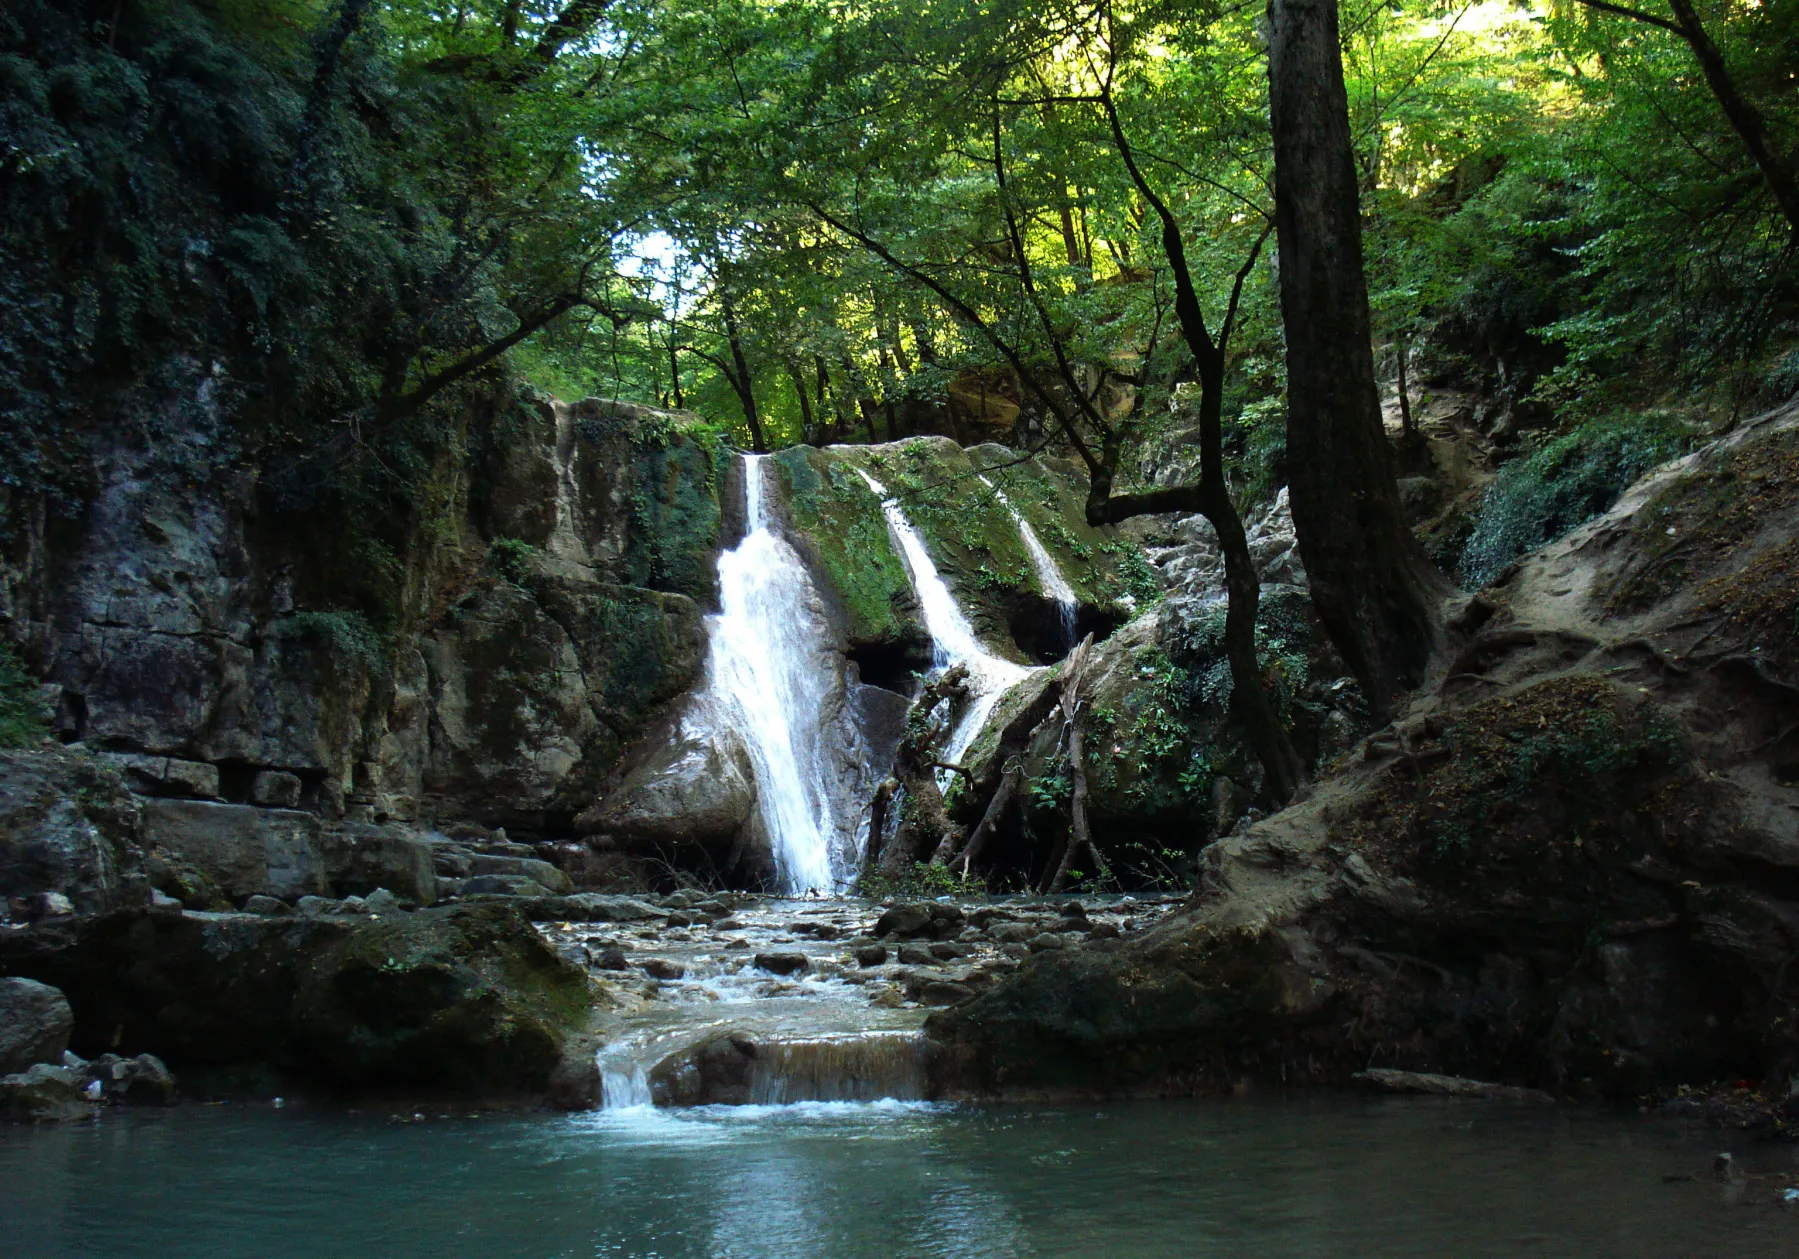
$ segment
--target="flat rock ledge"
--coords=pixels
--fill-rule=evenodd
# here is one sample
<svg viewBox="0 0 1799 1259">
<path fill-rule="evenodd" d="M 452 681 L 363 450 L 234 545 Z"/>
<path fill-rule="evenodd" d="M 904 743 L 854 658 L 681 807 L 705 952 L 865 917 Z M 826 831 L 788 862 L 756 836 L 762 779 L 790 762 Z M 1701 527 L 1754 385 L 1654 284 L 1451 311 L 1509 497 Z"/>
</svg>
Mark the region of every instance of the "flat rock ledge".
<svg viewBox="0 0 1799 1259">
<path fill-rule="evenodd" d="M 1392 1069 L 1376 1068 L 1357 1073 L 1351 1078 L 1357 1083 L 1376 1091 L 1404 1094 L 1420 1094 L 1539 1104 L 1555 1104 L 1556 1099 L 1545 1091 L 1524 1087 L 1479 1081 L 1463 1077 Z"/>
</svg>

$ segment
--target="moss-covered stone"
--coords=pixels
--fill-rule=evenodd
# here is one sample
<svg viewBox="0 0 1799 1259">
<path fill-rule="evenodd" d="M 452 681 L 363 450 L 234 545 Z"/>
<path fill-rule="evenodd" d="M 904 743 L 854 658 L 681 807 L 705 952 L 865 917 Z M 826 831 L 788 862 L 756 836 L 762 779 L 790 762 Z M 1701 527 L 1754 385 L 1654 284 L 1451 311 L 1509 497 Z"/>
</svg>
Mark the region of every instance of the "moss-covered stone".
<svg viewBox="0 0 1799 1259">
<path fill-rule="evenodd" d="M 74 1049 L 89 1056 L 118 1043 L 156 1053 L 176 1068 L 267 1066 L 332 1087 L 402 1086 L 498 1094 L 526 1093 L 546 1087 L 566 1040 L 585 1024 L 592 995 L 583 972 L 557 954 L 515 908 L 489 903 L 366 918 L 265 917 L 251 914 L 155 914 L 139 911 L 41 924 L 0 939 L 0 969 L 61 987 L 75 1009 Z"/>
<path fill-rule="evenodd" d="M 789 516 L 810 559 L 842 602 L 851 644 L 895 644 L 920 638 L 923 633 L 904 564 L 894 547 L 877 497 L 854 471 L 854 463 L 835 451 L 796 446 L 773 457 Z"/>
</svg>

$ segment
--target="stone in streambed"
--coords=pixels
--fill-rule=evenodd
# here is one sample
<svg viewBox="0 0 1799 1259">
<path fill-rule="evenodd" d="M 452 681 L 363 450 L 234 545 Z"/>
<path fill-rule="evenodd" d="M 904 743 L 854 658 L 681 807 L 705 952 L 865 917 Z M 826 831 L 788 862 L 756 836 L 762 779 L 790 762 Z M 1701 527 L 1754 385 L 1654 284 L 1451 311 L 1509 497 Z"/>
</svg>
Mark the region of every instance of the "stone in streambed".
<svg viewBox="0 0 1799 1259">
<path fill-rule="evenodd" d="M 885 964 L 888 959 L 888 949 L 884 946 L 877 943 L 859 948 L 855 951 L 855 957 L 859 965 L 865 967 L 873 967 Z"/>
<path fill-rule="evenodd" d="M 292 914 L 294 910 L 282 900 L 259 894 L 248 898 L 243 907 L 245 912 L 270 916 L 282 916 Z"/>
<path fill-rule="evenodd" d="M 117 1104 L 168 1106 L 177 1101 L 177 1084 L 174 1076 L 160 1059 L 148 1053 L 129 1059 L 108 1052 L 81 1068 L 85 1096 L 94 1098 L 96 1092 L 91 1085 L 98 1084 L 98 1099 Z"/>
<path fill-rule="evenodd" d="M 624 950 L 616 945 L 604 949 L 594 956 L 593 964 L 598 969 L 610 971 L 625 971 L 629 969 L 629 960 Z"/>
<path fill-rule="evenodd" d="M 770 952 L 756 954 L 753 964 L 758 968 L 779 975 L 789 975 L 805 973 L 810 969 L 810 962 L 804 954 L 793 952 Z"/>
<path fill-rule="evenodd" d="M 1067 948 L 1067 941 L 1060 935 L 1045 932 L 1032 938 L 1027 943 L 1028 949 L 1033 953 L 1039 953 Z"/>
<path fill-rule="evenodd" d="M 961 931 L 966 921 L 966 915 L 957 905 L 934 902 L 913 902 L 895 906 L 885 911 L 877 922 L 874 933 L 878 936 L 896 936 L 902 939 L 914 939 L 927 937 L 940 940 L 951 938 Z"/>
<path fill-rule="evenodd" d="M 920 991 L 920 1002 L 927 1006 L 943 1007 L 954 1005 L 972 998 L 975 994 L 974 988 L 965 983 L 943 980 L 934 980 L 923 985 Z"/>
<path fill-rule="evenodd" d="M 83 1083 L 74 1069 L 39 1062 L 24 1072 L 0 1076 L 0 1117 L 29 1121 L 58 1121 L 88 1118 L 94 1113 L 94 1107 L 83 1091 Z"/>
<path fill-rule="evenodd" d="M 74 1026 L 74 1013 L 64 994 L 54 987 L 28 978 L 0 978 L 0 1075 L 9 1075 L 26 1070 L 34 1064 L 60 1062 Z"/>
<path fill-rule="evenodd" d="M 937 965 L 939 960 L 928 947 L 918 944 L 902 944 L 898 950 L 898 961 L 903 965 L 928 967 Z"/>
<path fill-rule="evenodd" d="M 642 963 L 642 968 L 646 974 L 659 980 L 678 980 L 685 976 L 685 968 L 680 964 L 665 958 L 649 958 Z"/>
</svg>

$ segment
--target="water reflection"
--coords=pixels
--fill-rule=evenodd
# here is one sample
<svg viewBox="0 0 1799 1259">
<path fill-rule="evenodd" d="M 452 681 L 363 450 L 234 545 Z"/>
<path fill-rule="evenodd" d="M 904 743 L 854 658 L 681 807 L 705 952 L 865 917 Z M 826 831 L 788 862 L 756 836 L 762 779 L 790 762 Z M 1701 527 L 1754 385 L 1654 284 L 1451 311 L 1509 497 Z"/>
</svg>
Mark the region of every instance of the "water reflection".
<svg viewBox="0 0 1799 1259">
<path fill-rule="evenodd" d="M 1664 1183 L 1664 1176 L 1705 1172 L 1722 1138 L 1632 1116 L 1548 1113 L 1472 1104 L 1309 1097 L 1094 1108 L 979 1110 L 896 1102 L 602 1112 L 584 1117 L 425 1118 L 195 1108 L 167 1115 L 111 1117 L 94 1126 L 0 1130 L 0 1249 L 9 1258 L 95 1256 L 748 1256 L 1308 1256 L 1521 1254 L 1578 1256 L 1789 1255 L 1799 1252 L 1799 1214 L 1771 1205 L 1775 1182 L 1764 1179 L 1736 1206 L 1709 1180 Z M 1794 1171 L 1791 1149 L 1739 1142 L 1738 1155 L 1756 1172 Z"/>
</svg>

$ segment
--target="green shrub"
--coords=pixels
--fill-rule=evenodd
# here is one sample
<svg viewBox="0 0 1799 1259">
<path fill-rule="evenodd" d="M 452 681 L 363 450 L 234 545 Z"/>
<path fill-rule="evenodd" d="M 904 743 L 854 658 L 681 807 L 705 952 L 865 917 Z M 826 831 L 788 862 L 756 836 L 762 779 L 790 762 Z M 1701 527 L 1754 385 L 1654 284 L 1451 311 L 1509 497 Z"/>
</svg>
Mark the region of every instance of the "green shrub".
<svg viewBox="0 0 1799 1259">
<path fill-rule="evenodd" d="M 537 554 L 536 548 L 521 539 L 501 537 L 490 541 L 488 552 L 488 566 L 495 574 L 516 586 L 527 589 L 533 576 L 532 564 Z"/>
<path fill-rule="evenodd" d="M 387 644 L 361 613 L 352 611 L 297 612 L 276 622 L 277 635 L 286 639 L 321 642 L 327 645 L 337 654 L 358 659 L 371 666 L 381 665 L 387 654 Z"/>
<path fill-rule="evenodd" d="M 0 748 L 33 747 L 48 735 L 48 715 L 37 681 L 26 668 L 11 645 L 0 643 Z"/>
<path fill-rule="evenodd" d="M 1487 493 L 1459 563 L 1459 578 L 1471 589 L 1489 584 L 1514 559 L 1554 539 L 1610 507 L 1630 484 L 1655 466 L 1689 449 L 1695 435 L 1689 427 L 1662 416 L 1592 421 L 1548 442 L 1528 457 L 1506 464 Z"/>
<path fill-rule="evenodd" d="M 985 895 L 989 889 L 980 878 L 958 875 L 946 866 L 915 861 L 909 870 L 896 874 L 890 874 L 877 870 L 865 870 L 857 881 L 856 890 L 859 895 L 876 900 L 906 900 L 933 899 L 940 896 L 969 897 Z"/>
</svg>

